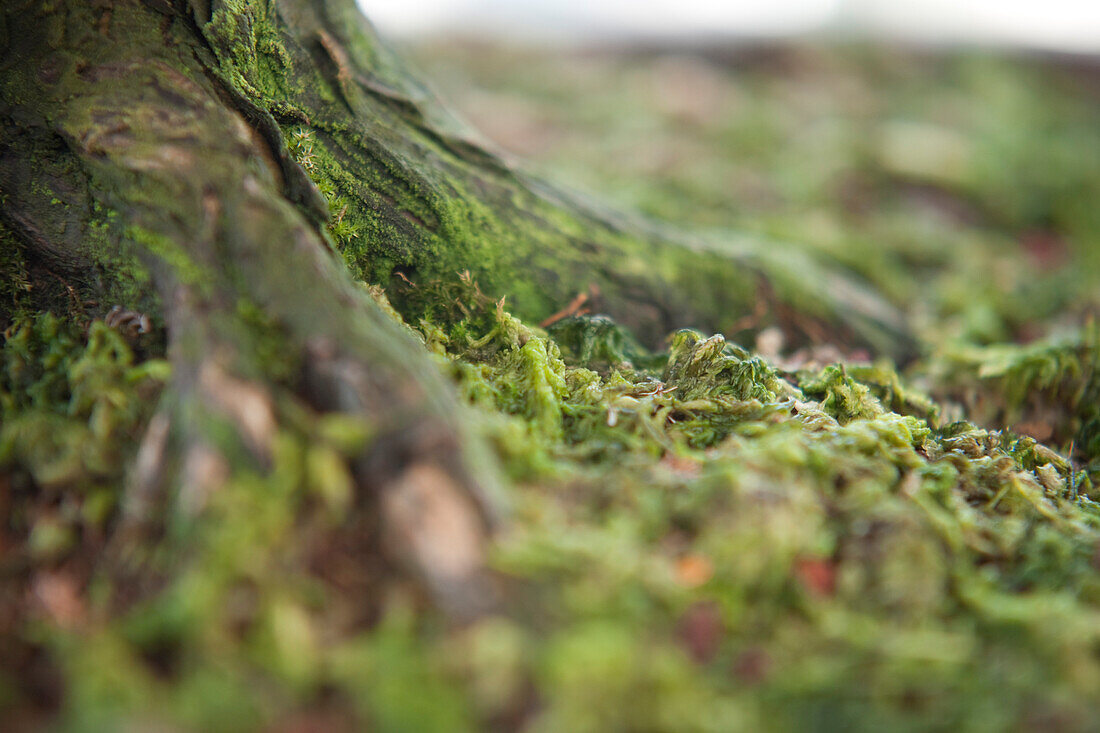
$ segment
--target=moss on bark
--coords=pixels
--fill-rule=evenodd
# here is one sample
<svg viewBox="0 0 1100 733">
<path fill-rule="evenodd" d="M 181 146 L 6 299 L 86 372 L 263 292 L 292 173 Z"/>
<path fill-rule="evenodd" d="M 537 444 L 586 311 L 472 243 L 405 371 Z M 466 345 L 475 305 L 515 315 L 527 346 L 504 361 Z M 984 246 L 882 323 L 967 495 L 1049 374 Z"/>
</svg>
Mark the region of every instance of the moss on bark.
<svg viewBox="0 0 1100 733">
<path fill-rule="evenodd" d="M 905 319 L 871 288 L 812 258 L 742 237 L 692 235 L 620 215 L 530 178 L 470 141 L 376 36 L 349 0 L 12 3 L 0 11 L 0 202 L 5 340 L 0 388 L 0 542 L 17 550 L 4 558 L 0 656 L 14 661 L 0 680 L 0 702 L 17 722 L 93 731 L 146 721 L 202 730 L 266 729 L 283 723 L 391 729 L 701 730 L 901 727 L 1005 728 L 1041 715 L 1084 730 L 1097 713 L 1098 511 L 1094 500 L 1096 348 L 1091 330 L 1069 343 L 939 354 L 928 369 L 936 397 L 986 394 L 995 406 L 965 405 L 991 424 L 1015 420 L 1022 384 L 1065 408 L 1058 439 L 1085 436 L 1070 458 L 1016 434 L 938 418 L 951 411 L 886 362 L 825 365 L 755 353 L 711 333 L 753 320 L 744 337 L 777 324 L 792 345 L 820 340 L 900 359 L 913 352 Z"/>
</svg>

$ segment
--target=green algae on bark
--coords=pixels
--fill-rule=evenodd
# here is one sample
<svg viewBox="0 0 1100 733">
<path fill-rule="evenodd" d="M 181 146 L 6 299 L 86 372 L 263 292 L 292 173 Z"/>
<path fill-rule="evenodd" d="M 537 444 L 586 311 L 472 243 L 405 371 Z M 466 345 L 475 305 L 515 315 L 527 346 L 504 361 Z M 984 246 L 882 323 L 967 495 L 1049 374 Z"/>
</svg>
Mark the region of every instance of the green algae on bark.
<svg viewBox="0 0 1100 733">
<path fill-rule="evenodd" d="M 194 2 L 94 3 L 11 6 L 0 29 L 19 57 L 2 67 L 3 273 L 9 273 L 0 401 L 0 515 L 4 520 L 0 656 L 15 661 L 0 679 L 3 718 L 87 731 L 151 724 L 198 730 L 268 730 L 282 726 L 398 730 L 799 730 L 1091 728 L 1100 711 L 1098 528 L 1095 452 L 1095 334 L 1016 346 L 989 342 L 1025 333 L 1028 295 L 1042 294 L 1035 319 L 1087 312 L 1084 264 L 1062 298 L 1055 278 L 1027 283 L 1011 260 L 988 291 L 974 291 L 972 277 L 1018 226 L 1061 225 L 1083 252 L 1094 210 L 1080 205 L 1097 180 L 1086 156 L 1058 158 L 1085 195 L 1047 179 L 1006 190 L 999 147 L 977 156 L 979 176 L 930 170 L 911 150 L 953 148 L 952 135 L 910 123 L 852 137 L 867 180 L 926 178 L 966 188 L 993 209 L 1012 204 L 995 235 L 924 230 L 905 205 L 868 221 L 831 196 L 748 227 L 808 242 L 801 252 L 722 233 L 695 240 L 675 226 L 641 225 L 533 181 L 469 142 L 346 2 Z M 150 310 L 154 342 L 149 349 L 95 318 L 85 330 L 40 311 L 82 322 L 115 306 Z M 779 133 L 799 117 L 762 102 L 754 122 L 772 154 L 821 147 L 817 133 L 788 149 Z M 832 178 L 804 155 L 787 183 L 811 198 Z M 962 69 L 1018 107 L 995 62 L 977 60 Z M 702 189 L 720 174 L 676 195 L 652 194 L 667 211 L 718 198 Z M 1090 116 L 1069 101 L 1059 105 L 1078 141 Z M 1019 434 L 1037 413 L 1058 450 Z M 880 356 L 911 356 L 912 333 L 925 356 L 901 372 Z M 41 40 L 83 39 L 63 54 L 44 53 Z M 582 293 L 597 316 L 565 305 Z M 1015 150 L 1009 168 L 1045 155 Z"/>
</svg>

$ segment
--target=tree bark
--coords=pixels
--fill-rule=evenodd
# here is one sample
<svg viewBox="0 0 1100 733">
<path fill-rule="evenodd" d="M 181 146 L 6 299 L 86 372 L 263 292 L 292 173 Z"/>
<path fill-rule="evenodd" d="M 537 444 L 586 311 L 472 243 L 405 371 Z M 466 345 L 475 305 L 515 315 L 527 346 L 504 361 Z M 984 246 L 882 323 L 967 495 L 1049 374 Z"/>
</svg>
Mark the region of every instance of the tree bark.
<svg viewBox="0 0 1100 733">
<path fill-rule="evenodd" d="M 651 345 L 677 326 L 723 332 L 755 312 L 755 328 L 779 324 L 796 340 L 826 339 L 861 345 L 902 360 L 911 350 L 903 319 L 893 307 L 849 277 L 733 237 L 697 237 L 611 212 L 530 178 L 470 139 L 384 46 L 351 0 L 61 0 L 8 2 L 0 13 L 0 186 L 3 224 L 17 235 L 26 251 L 104 311 L 114 305 L 152 314 L 166 329 L 173 378 L 131 472 L 122 538 L 145 537 L 165 515 L 198 515 L 211 492 L 239 471 L 271 471 L 273 447 L 301 401 L 319 413 L 347 413 L 368 422 L 372 438 L 349 468 L 379 514 L 393 554 L 424 582 L 440 605 L 458 617 L 477 613 L 493 595 L 481 567 L 486 534 L 502 504 L 495 463 L 463 424 L 459 403 L 426 354 L 356 283 L 430 283 L 466 270 L 493 296 L 507 296 L 513 312 L 537 322 L 583 292 L 599 293 L 598 306 Z M 395 303 L 410 318 L 427 305 L 411 287 Z"/>
</svg>

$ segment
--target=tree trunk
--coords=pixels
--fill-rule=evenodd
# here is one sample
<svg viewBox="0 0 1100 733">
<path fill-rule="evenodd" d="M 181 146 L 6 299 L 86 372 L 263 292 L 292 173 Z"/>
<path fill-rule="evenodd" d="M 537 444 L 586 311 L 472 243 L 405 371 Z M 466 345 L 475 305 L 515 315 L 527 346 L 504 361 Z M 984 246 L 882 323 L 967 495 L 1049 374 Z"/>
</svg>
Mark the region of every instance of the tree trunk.
<svg viewBox="0 0 1100 733">
<path fill-rule="evenodd" d="M 745 335 L 777 325 L 790 343 L 823 342 L 905 360 L 913 349 L 901 314 L 857 281 L 786 249 L 725 233 L 702 237 L 614 213 L 527 177 L 470 139 L 387 50 L 349 0 L 6 0 L 0 10 L 0 309 L 0 546 L 0 728 L 18 730 L 44 721 L 81 731 L 167 724 L 201 730 L 433 730 L 494 729 L 699 729 L 875 723 L 1018 727 L 1049 720 L 1070 731 L 1097 719 L 1097 496 L 1087 472 L 1031 439 L 934 420 L 938 407 L 881 364 L 834 364 L 816 374 L 783 372 L 715 336 L 677 332 L 664 356 L 646 353 L 603 318 L 550 338 L 508 316 L 499 302 L 529 322 L 574 309 L 580 294 L 651 346 L 680 325 Z M 937 379 L 995 424 L 1031 409 L 1096 468 L 1097 335 L 1092 327 L 1075 341 L 963 353 Z M 472 303 L 478 315 L 443 328 L 438 321 Z M 595 374 L 627 353 L 641 369 Z M 556 359 L 576 334 L 579 367 Z M 375 286 L 424 337 L 413 338 Z M 17 325 L 8 295 L 30 284 L 19 300 Z M 520 477 L 511 492 L 498 462 Z"/>
<path fill-rule="evenodd" d="M 779 324 L 795 339 L 831 338 L 904 359 L 911 349 L 902 319 L 892 307 L 853 281 L 807 262 L 791 263 L 741 240 L 697 238 L 612 213 L 526 177 L 469 139 L 379 41 L 352 1 L 75 0 L 48 2 L 9 2 L 0 13 L 2 47 L 0 170 L 3 222 L 33 259 L 101 314 L 113 306 L 149 314 L 166 328 L 172 379 L 130 473 L 119 557 L 173 516 L 196 516 L 221 484 L 243 471 L 271 472 L 280 436 L 294 431 L 295 404 L 364 420 L 371 438 L 349 464 L 356 483 L 377 509 L 393 555 L 422 580 L 438 604 L 457 618 L 480 612 L 493 597 L 481 570 L 486 530 L 502 507 L 495 464 L 464 425 L 458 403 L 423 349 L 391 319 L 356 281 L 388 285 L 446 280 L 466 269 L 492 296 L 506 296 L 516 314 L 539 321 L 583 291 L 596 297 L 598 306 L 651 345 L 680 325 L 722 331 L 755 313 L 754 328 Z M 411 319 L 429 306 L 416 287 L 392 288 L 398 308 Z"/>
</svg>

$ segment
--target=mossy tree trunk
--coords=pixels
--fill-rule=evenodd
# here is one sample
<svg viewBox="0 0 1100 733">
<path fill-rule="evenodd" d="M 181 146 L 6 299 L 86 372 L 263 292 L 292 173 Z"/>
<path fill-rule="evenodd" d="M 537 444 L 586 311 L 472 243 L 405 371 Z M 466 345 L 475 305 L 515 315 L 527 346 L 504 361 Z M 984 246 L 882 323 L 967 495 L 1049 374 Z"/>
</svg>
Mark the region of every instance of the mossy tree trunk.
<svg viewBox="0 0 1100 733">
<path fill-rule="evenodd" d="M 508 297 L 514 313 L 538 321 L 583 292 L 598 293 L 598 305 L 650 344 L 680 325 L 723 331 L 755 312 L 757 328 L 775 323 L 802 340 L 822 334 L 902 358 L 909 347 L 901 317 L 878 297 L 835 273 L 783 268 L 783 253 L 762 256 L 730 241 L 696 238 L 609 212 L 529 178 L 469 139 L 383 46 L 351 0 L 12 0 L 0 12 L 0 204 L 5 224 L 27 256 L 65 283 L 80 301 L 103 313 L 115 305 L 152 315 L 165 329 L 173 377 L 130 472 L 123 536 L 141 539 L 171 515 L 197 515 L 219 485 L 240 470 L 270 471 L 273 447 L 302 402 L 319 413 L 344 413 L 364 421 L 369 437 L 348 468 L 365 501 L 376 509 L 391 547 L 447 610 L 459 615 L 475 613 L 491 595 L 480 568 L 484 541 L 497 506 L 495 464 L 463 427 L 457 400 L 428 357 L 360 286 L 448 279 L 467 269 L 488 294 Z M 414 286 L 395 302 L 408 318 L 425 307 Z"/>
</svg>

